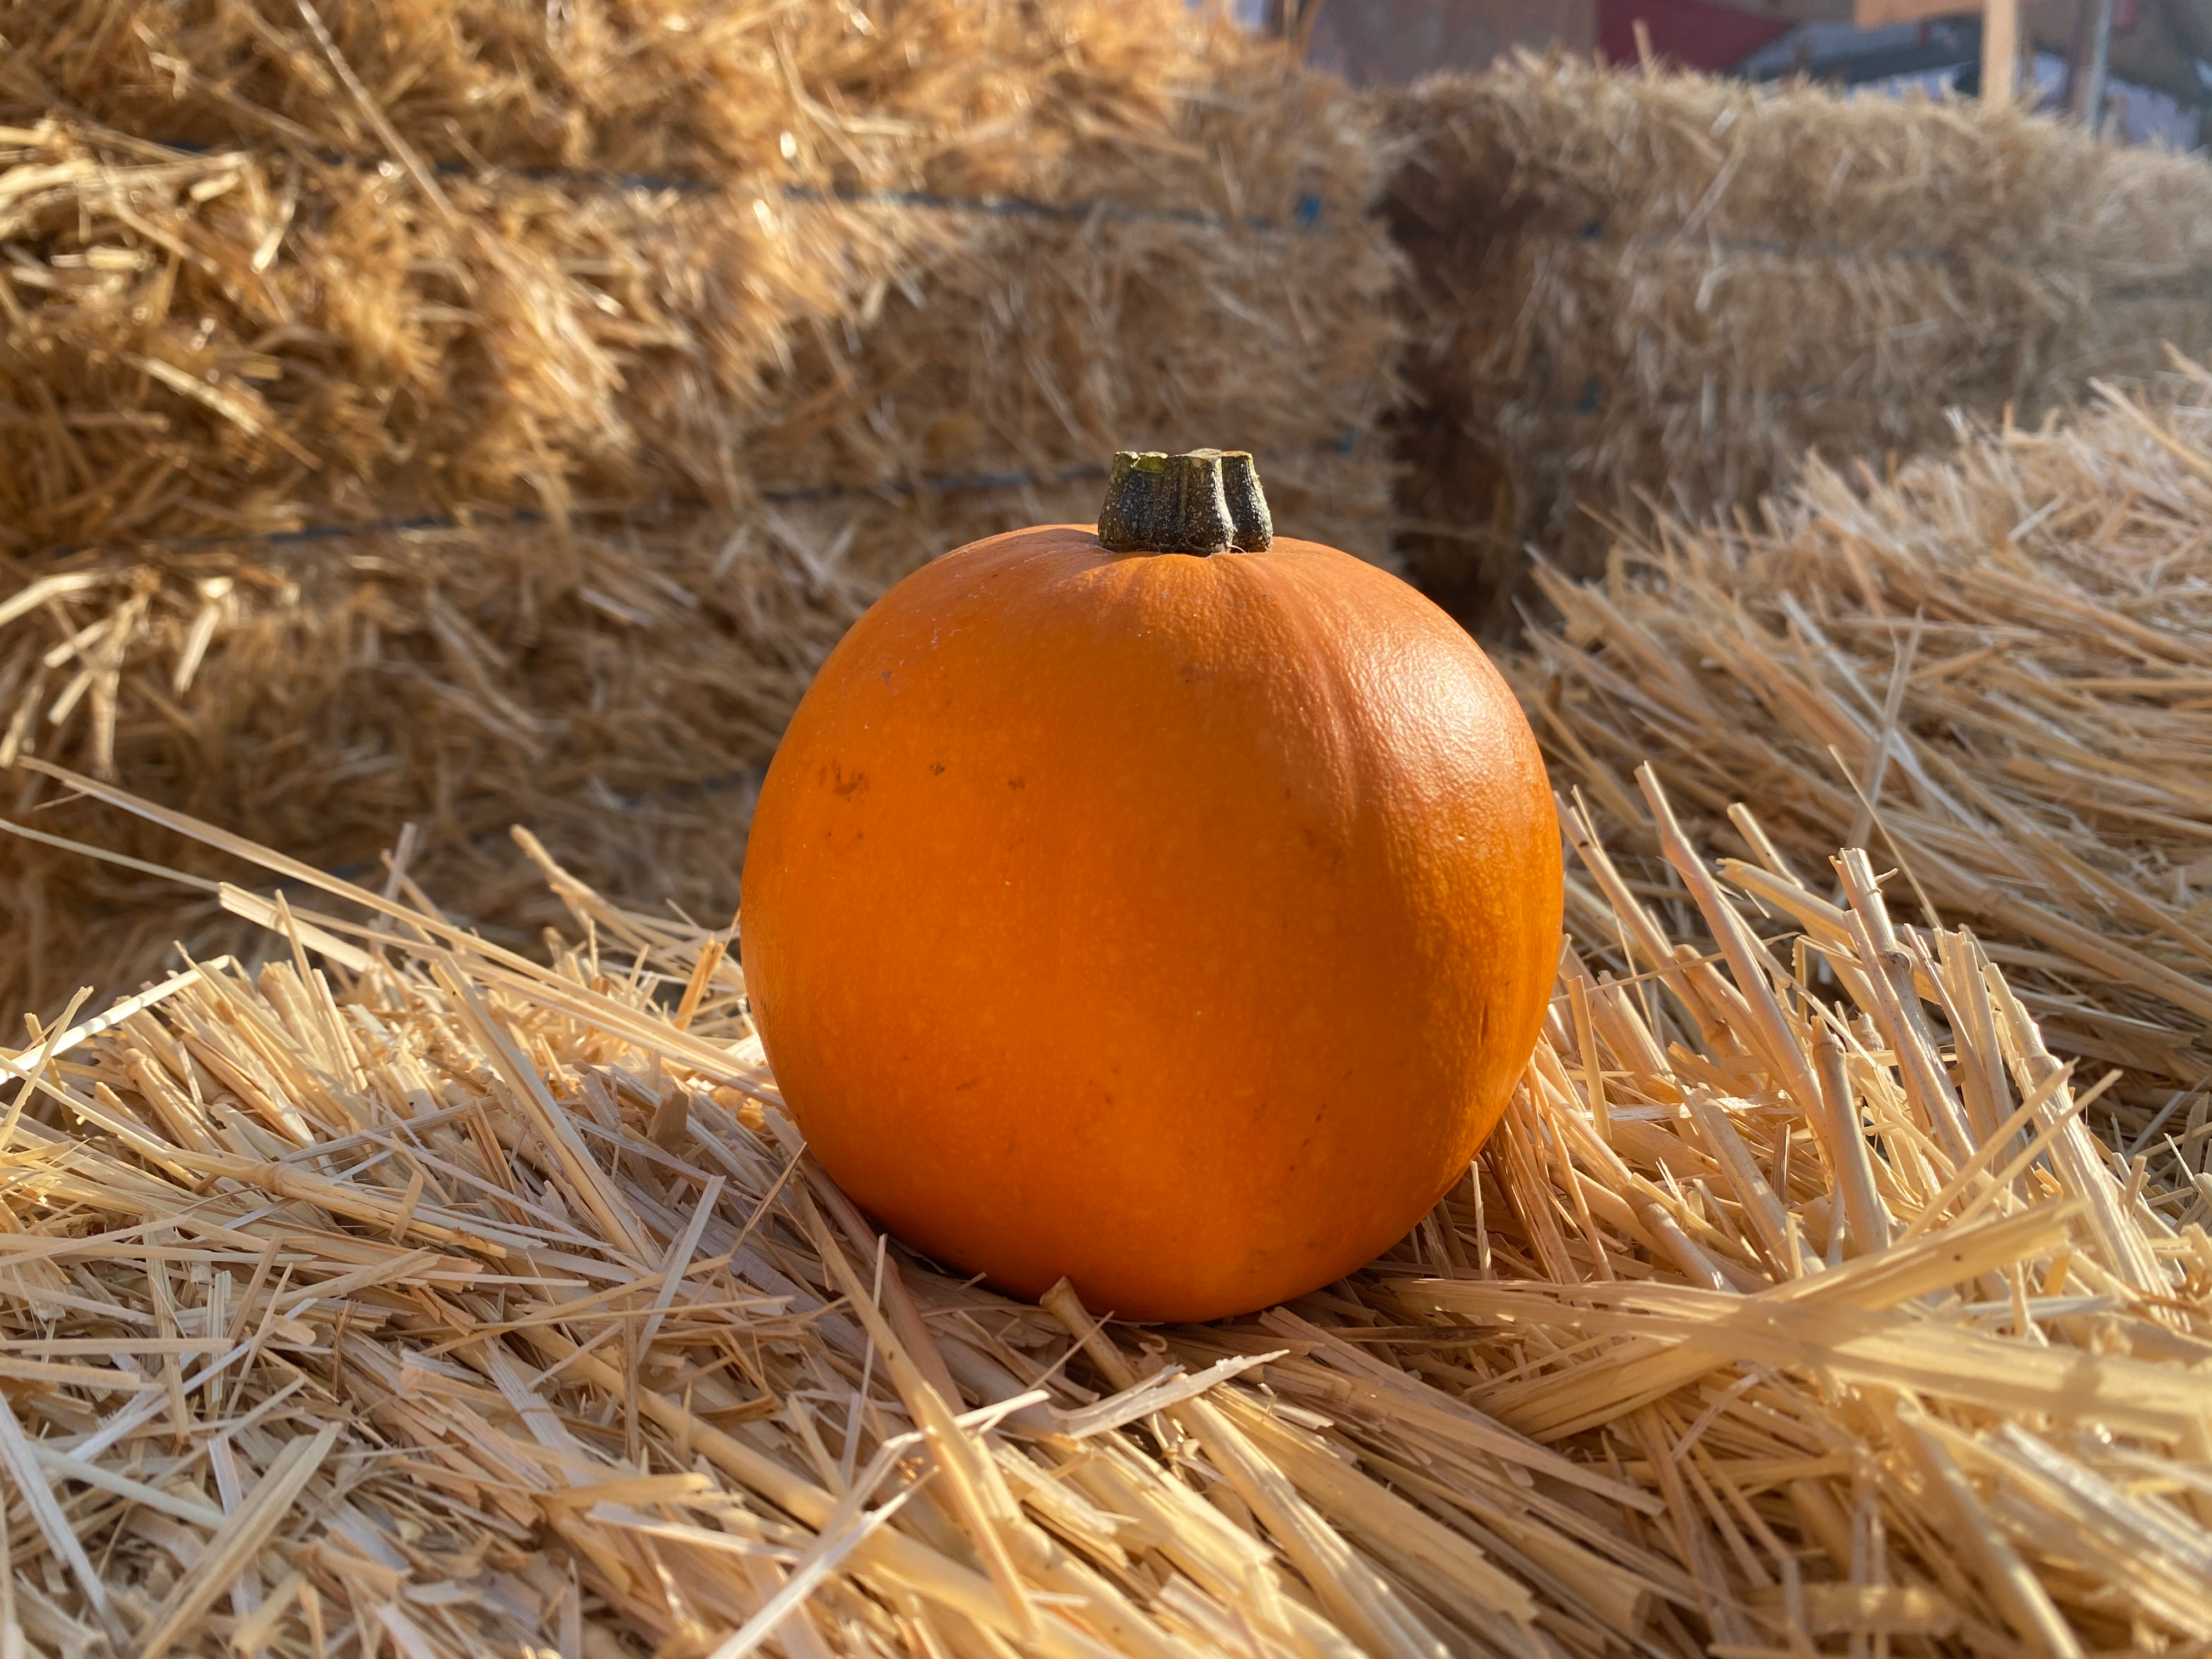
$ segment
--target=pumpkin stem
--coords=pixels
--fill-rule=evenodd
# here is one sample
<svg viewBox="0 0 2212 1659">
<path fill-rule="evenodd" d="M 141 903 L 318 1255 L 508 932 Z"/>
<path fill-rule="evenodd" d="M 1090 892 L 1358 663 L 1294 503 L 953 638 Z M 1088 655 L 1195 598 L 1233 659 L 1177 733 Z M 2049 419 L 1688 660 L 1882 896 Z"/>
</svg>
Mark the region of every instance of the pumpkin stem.
<svg viewBox="0 0 2212 1659">
<path fill-rule="evenodd" d="M 1116 454 L 1097 526 L 1100 543 L 1115 553 L 1187 553 L 1203 556 L 1228 550 L 1255 551 L 1268 549 L 1273 540 L 1272 521 L 1250 453 L 1202 449 L 1175 455 L 1155 452 L 1123 452 Z"/>
</svg>

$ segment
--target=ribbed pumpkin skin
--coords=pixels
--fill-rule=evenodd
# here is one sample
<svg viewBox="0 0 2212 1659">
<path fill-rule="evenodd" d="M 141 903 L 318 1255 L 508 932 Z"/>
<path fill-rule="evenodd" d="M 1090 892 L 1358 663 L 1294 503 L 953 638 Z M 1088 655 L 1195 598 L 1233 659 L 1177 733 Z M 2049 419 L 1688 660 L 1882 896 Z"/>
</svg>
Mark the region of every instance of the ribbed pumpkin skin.
<svg viewBox="0 0 2212 1659">
<path fill-rule="evenodd" d="M 1563 908 L 1558 826 L 1538 747 L 1508 688 L 1470 638 L 1409 586 L 1338 550 L 1281 538 L 1266 553 L 1112 556 L 1086 526 L 1054 526 L 1002 535 L 945 556 L 902 581 L 858 622 L 815 678 L 770 765 L 750 835 L 739 913 L 742 963 L 769 1060 L 811 1148 L 848 1194 L 897 1236 L 933 1258 L 1027 1297 L 1068 1274 L 1089 1308 L 1139 1320 L 1197 1320 L 1254 1310 L 1334 1281 L 1393 1245 L 1458 1178 L 1498 1116 L 1535 1041 L 1555 964 Z"/>
</svg>

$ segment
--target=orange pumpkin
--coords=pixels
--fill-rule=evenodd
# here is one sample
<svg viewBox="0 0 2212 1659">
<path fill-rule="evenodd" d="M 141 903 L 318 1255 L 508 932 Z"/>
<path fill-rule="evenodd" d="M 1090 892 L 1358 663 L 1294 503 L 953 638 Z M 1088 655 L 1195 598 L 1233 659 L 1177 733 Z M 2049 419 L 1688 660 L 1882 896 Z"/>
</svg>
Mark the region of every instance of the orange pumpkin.
<svg viewBox="0 0 2212 1659">
<path fill-rule="evenodd" d="M 827 1170 L 858 1203 L 917 1250 L 1027 1297 L 1069 1275 L 1086 1306 L 1138 1320 L 1200 1319 L 1253 1310 L 1332 1282 L 1392 1245 L 1464 1174 L 1531 1053 L 1553 973 L 1563 909 L 1558 827 L 1538 747 L 1509 690 L 1474 641 L 1411 586 L 1336 550 L 1270 536 L 1247 456 L 1196 455 L 1119 457 L 1101 526 L 1035 527 L 970 544 L 916 571 L 876 603 L 830 654 L 798 709 L 764 781 L 742 879 L 741 957 L 756 1022 L 793 1116 Z"/>
</svg>

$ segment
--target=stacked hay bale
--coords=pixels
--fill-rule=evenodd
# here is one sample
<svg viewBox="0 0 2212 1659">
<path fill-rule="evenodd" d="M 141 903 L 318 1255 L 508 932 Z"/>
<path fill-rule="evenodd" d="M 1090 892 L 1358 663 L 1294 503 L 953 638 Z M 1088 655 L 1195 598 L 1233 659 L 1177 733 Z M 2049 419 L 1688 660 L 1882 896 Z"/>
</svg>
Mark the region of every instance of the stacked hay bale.
<svg viewBox="0 0 2212 1659">
<path fill-rule="evenodd" d="M 2131 1147 L 2158 1157 L 2153 1120 L 2163 1118 L 2192 1150 L 2180 1182 L 2197 1179 L 2212 1061 L 2212 944 L 2203 924 L 2212 888 L 2212 375 L 2195 371 L 2175 406 L 2158 410 L 2114 391 L 2103 410 L 2076 425 L 1978 434 L 1947 459 L 1908 464 L 1892 484 L 1816 465 L 1764 529 L 1665 531 L 1619 544 L 1607 582 L 1578 586 L 1546 569 L 1543 591 L 1565 616 L 1564 633 L 1539 635 L 1516 673 L 1560 785 L 1579 788 L 1598 820 L 1650 852 L 1631 772 L 1647 756 L 1678 799 L 1723 840 L 1732 818 L 1753 883 L 1790 910 L 1802 884 L 1827 893 L 1831 848 L 1863 844 L 1897 867 L 1891 902 L 1970 920 L 2056 1048 L 2130 1073 L 2099 1115 L 2118 1107 Z"/>
<path fill-rule="evenodd" d="M 618 896 L 725 910 L 733 898 L 746 788 L 818 658 L 876 592 L 925 557 L 1020 522 L 1090 518 L 1103 459 L 1117 446 L 1223 443 L 1256 450 L 1286 526 L 1380 556 L 1390 465 L 1370 435 L 1389 390 L 1394 255 L 1366 216 L 1381 183 L 1371 137 L 1344 102 L 1279 54 L 1163 0 L 999 6 L 940 0 L 854 8 L 257 5 L 16 7 L 0 27 L 0 240 L 9 244 L 0 408 L 13 438 L 0 469 L 0 686 L 8 745 L 82 763 L 327 867 L 368 861 L 416 821 L 419 862 L 506 926 L 539 921 L 501 831 L 518 820 Z M 172 919 L 138 911 L 140 877 L 88 876 L 36 846 L 10 854 L 0 905 L 21 924 L 64 906 L 70 924 L 20 927 L 35 958 L 0 965 L 0 994 L 50 1003 L 86 976 L 127 985 L 167 945 Z M 14 787 L 11 816 L 68 834 L 42 784 Z M 126 838 L 133 857 L 186 856 L 150 830 Z M 620 837 L 568 801 L 629 806 Z"/>
<path fill-rule="evenodd" d="M 1510 628 L 1529 542 L 1585 574 L 1601 558 L 1606 534 L 1592 514 L 1641 519 L 1649 502 L 1696 518 L 1753 503 L 1815 448 L 1839 460 L 1911 451 L 1944 439 L 1948 409 L 2027 412 L 2078 397 L 2092 376 L 2152 373 L 2162 340 L 2194 352 L 2212 340 L 2212 169 L 2188 158 L 2096 144 L 2076 129 L 1979 102 L 1848 99 L 1808 85 L 1776 88 L 1523 58 L 1478 78 L 1441 78 L 1392 100 L 1388 118 L 1411 149 L 1390 190 L 1389 213 L 1414 269 L 1414 413 L 1405 422 L 1407 556 L 1432 590 L 1484 632 Z"/>
</svg>

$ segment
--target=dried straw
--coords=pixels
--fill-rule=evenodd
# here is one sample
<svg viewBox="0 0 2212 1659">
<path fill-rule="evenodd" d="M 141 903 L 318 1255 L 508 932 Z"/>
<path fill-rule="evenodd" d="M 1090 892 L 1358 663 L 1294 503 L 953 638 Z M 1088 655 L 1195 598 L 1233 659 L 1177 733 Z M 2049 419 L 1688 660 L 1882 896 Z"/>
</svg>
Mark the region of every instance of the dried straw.
<svg viewBox="0 0 2212 1659">
<path fill-rule="evenodd" d="M 816 665 L 875 594 L 953 536 L 1093 514 L 1098 485 L 1088 481 L 1049 492 L 770 504 L 735 532 L 711 515 L 599 526 L 404 530 L 287 546 L 228 545 L 113 566 L 96 558 L 70 562 L 34 584 L 0 667 L 8 721 L 0 750 L 82 757 L 197 816 L 250 828 L 312 862 L 380 884 L 379 852 L 407 836 L 409 871 L 515 944 L 565 915 L 505 833 L 520 822 L 574 870 L 651 908 L 672 902 L 701 919 L 726 918 L 758 772 Z M 0 982 L 18 1002 L 51 1011 L 82 984 L 124 992 L 178 965 L 176 940 L 201 955 L 268 948 L 211 902 L 113 865 L 94 866 L 15 834 L 0 856 L 0 906 L 14 917 Z M 15 829 L 82 838 L 212 880 L 232 866 L 155 825 L 136 823 L 20 770 L 8 777 L 6 817 Z"/>
<path fill-rule="evenodd" d="M 1399 332 L 1393 310 L 1402 265 L 1370 214 L 1386 173 L 1387 151 L 1341 87 L 1301 71 L 1273 46 L 1211 33 L 1189 68 L 1206 77 L 1162 131 L 1076 145 L 1055 197 L 1086 206 L 1074 214 L 971 213 L 972 240 L 927 259 L 920 285 L 893 285 L 856 331 L 813 330 L 777 392 L 781 410 L 750 439 L 750 462 L 767 489 L 799 491 L 860 482 L 1022 473 L 1054 480 L 1079 471 L 1091 495 L 1102 459 L 1132 445 L 1179 449 L 1232 442 L 1259 456 L 1277 513 L 1295 532 L 1388 563 L 1391 469 L 1374 433 L 1391 398 Z"/>
<path fill-rule="evenodd" d="M 1058 163 L 1066 145 L 1091 127 L 1156 119 L 1159 84 L 1180 73 L 1190 38 L 1143 3 L 1111 10 L 886 0 L 868 7 L 570 0 L 548 9 L 494 0 L 390 0 L 375 7 L 338 0 L 124 0 L 106 3 L 10 4 L 1 88 L 21 108 L 64 111 L 139 134 L 205 147 L 246 146 L 382 157 L 394 137 L 434 170 L 574 171 L 706 183 L 765 169 L 817 170 L 856 185 L 984 191 Z M 334 58 L 369 95 L 365 106 Z"/>
<path fill-rule="evenodd" d="M 2075 424 L 1972 434 L 1949 458 L 1911 464 L 1889 485 L 1816 465 L 1762 529 L 1665 532 L 1620 544 L 1607 581 L 1581 586 L 1545 570 L 1544 592 L 1565 616 L 1564 634 L 1536 635 L 1517 673 L 1559 779 L 1577 785 L 1602 823 L 1628 827 L 1640 816 L 1628 773 L 1644 756 L 1715 836 L 1738 800 L 1754 805 L 1765 841 L 1737 824 L 1746 882 L 1831 946 L 1839 942 L 1818 848 L 1861 840 L 1900 866 L 1917 908 L 1970 919 L 2059 1052 L 2124 1068 L 2128 1080 L 2105 1104 L 2163 1181 L 2197 1179 L 2212 1066 L 2212 951 L 2201 926 L 2212 867 L 2211 654 L 2212 376 L 2191 368 L 2175 406 L 2159 408 L 2107 387 L 2100 410 Z"/>
<path fill-rule="evenodd" d="M 997 529 L 1091 517 L 1103 458 L 1128 443 L 1253 447 L 1286 528 L 1383 558 L 1390 463 L 1370 435 L 1390 388 L 1395 256 L 1368 216 L 1386 161 L 1364 116 L 1280 52 L 1162 0 L 1010 6 L 919 0 L 884 7 L 355 6 L 261 3 L 45 5 L 9 12 L 0 87 L 0 719 L 21 750 L 108 775 L 329 869 L 368 861 L 416 824 L 415 871 L 516 939 L 548 919 L 539 884 L 499 835 L 520 820 L 586 878 L 642 904 L 703 902 L 741 854 L 744 792 L 818 659 L 866 602 L 923 559 Z M 142 879 L 11 841 L 0 856 L 0 904 L 18 949 L 0 954 L 0 996 L 52 1011 L 82 983 L 114 991 L 176 963 L 167 947 L 245 948 L 203 901 L 162 915 Z M 19 780 L 7 815 L 67 834 L 88 821 L 37 780 Z M 201 868 L 172 836 L 108 828 L 132 855 Z M 602 809 L 612 798 L 641 809 L 619 831 Z"/>
<path fill-rule="evenodd" d="M 1590 514 L 1642 520 L 1646 501 L 1693 520 L 1754 501 L 1816 448 L 1838 463 L 1941 446 L 1954 405 L 1996 420 L 2009 404 L 2027 415 L 2082 396 L 2091 378 L 2153 374 L 2162 340 L 2200 356 L 2212 337 L 2212 171 L 2200 161 L 2094 142 L 2075 127 L 1976 100 L 1854 99 L 1807 84 L 1767 86 L 1524 57 L 1478 77 L 1439 78 L 1388 101 L 1387 124 L 1413 149 L 1390 191 L 1392 222 L 1415 268 L 1415 412 L 1406 420 L 1407 556 L 1480 630 L 1510 632 L 1531 540 L 1579 575 L 1601 569 L 1606 533 Z"/>
<path fill-rule="evenodd" d="M 1559 994 L 1525 1081 L 1483 1159 L 1401 1247 L 1348 1281 L 1250 1319 L 1189 1328 L 1103 1326 L 1062 1290 L 1031 1308 L 950 1277 L 874 1233 L 803 1151 L 751 1037 L 727 934 L 626 912 L 564 880 L 577 930 L 544 963 L 66 774 L 58 778 L 297 882 L 303 902 L 276 910 L 232 888 L 222 902 L 274 925 L 285 953 L 258 973 L 207 961 L 88 1026 L 35 1030 L 0 1138 L 0 1352 L 1 1638 L 56 1653 L 543 1653 L 1169 1656 L 1723 1655 L 2174 1651 L 2211 1639 L 2212 1253 L 2202 1193 L 2154 1196 L 2086 1126 L 2099 1080 L 2049 1055 L 2033 1016 L 1972 934 L 1904 921 L 1863 854 L 1839 858 L 1842 927 L 1775 930 L 1767 881 L 1718 881 L 1643 777 L 1681 897 L 1657 906 L 1633 892 L 1579 814 Z"/>
<path fill-rule="evenodd" d="M 1320 446 L 1351 447 L 1380 414 L 1394 331 L 1382 303 L 1396 267 L 1363 218 L 1378 185 L 1379 152 L 1346 102 L 1279 52 L 1164 3 L 1019 8 L 908 0 L 877 22 L 834 8 L 712 6 L 698 19 L 569 19 L 499 5 L 428 8 L 417 27 L 381 6 L 333 8 L 325 52 L 313 8 L 270 0 L 255 7 L 40 6 L 14 45 L 15 97 L 1 96 L 0 231 L 10 247 L 0 398 L 27 451 L 0 485 L 0 552 L 388 518 L 419 510 L 675 498 L 746 510 L 763 490 L 889 488 L 940 474 L 1048 473 L 1133 441 L 1231 441 L 1298 464 Z M 1374 463 L 1328 529 L 1382 499 L 1388 478 Z M 677 122 L 650 125 L 677 88 L 714 83 Z M 571 99 L 570 131 L 555 149 L 546 126 Z"/>
</svg>

